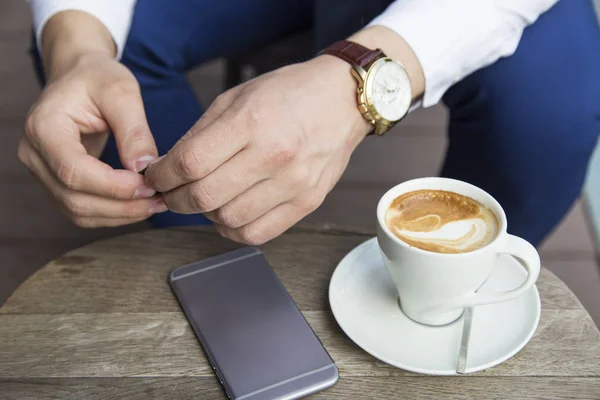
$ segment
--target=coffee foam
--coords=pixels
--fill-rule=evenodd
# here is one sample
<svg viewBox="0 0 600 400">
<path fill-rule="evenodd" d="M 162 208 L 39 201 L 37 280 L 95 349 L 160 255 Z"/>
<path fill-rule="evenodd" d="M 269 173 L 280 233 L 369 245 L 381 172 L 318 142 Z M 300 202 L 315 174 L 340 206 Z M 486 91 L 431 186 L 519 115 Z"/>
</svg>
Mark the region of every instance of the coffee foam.
<svg viewBox="0 0 600 400">
<path fill-rule="evenodd" d="M 499 223 L 493 212 L 473 199 L 451 192 L 435 190 L 421 190 L 405 194 L 395 199 L 386 214 L 386 225 L 397 237 L 412 246 L 430 251 L 442 253 L 458 253 L 472 251 L 489 244 L 497 235 Z"/>
</svg>

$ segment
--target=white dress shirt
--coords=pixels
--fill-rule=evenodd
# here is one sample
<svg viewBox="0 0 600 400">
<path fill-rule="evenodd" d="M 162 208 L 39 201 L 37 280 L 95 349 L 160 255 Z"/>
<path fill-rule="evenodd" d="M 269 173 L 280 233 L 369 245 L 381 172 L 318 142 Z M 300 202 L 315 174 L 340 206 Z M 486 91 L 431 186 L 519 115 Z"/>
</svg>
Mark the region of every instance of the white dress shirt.
<svg viewBox="0 0 600 400">
<path fill-rule="evenodd" d="M 397 0 L 369 24 L 386 26 L 399 34 L 411 47 L 419 60 L 424 72 L 426 85 L 422 105 L 427 107 L 437 104 L 448 88 L 471 73 L 515 52 L 524 28 L 535 21 L 541 14 L 553 6 L 558 0 Z M 33 12 L 34 30 L 39 44 L 44 24 L 53 15 L 64 10 L 80 10 L 96 16 L 109 30 L 117 47 L 117 58 L 121 56 L 127 37 L 136 0 L 29 0 Z"/>
</svg>

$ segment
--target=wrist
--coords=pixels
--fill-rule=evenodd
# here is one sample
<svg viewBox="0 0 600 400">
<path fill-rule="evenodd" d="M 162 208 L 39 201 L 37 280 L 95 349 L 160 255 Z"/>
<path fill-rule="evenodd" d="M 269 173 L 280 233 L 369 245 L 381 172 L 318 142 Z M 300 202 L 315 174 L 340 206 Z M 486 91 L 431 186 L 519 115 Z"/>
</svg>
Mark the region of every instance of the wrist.
<svg viewBox="0 0 600 400">
<path fill-rule="evenodd" d="M 312 71 L 317 71 L 313 76 L 323 77 L 318 83 L 320 90 L 332 95 L 330 101 L 338 107 L 338 111 L 342 112 L 344 122 L 350 124 L 348 128 L 351 132 L 351 136 L 357 139 L 356 144 L 366 135 L 374 129 L 373 125 L 366 120 L 358 109 L 357 98 L 357 82 L 351 74 L 351 67 L 346 61 L 334 56 L 325 54 L 317 57 L 310 61 L 313 66 Z M 408 44 L 396 32 L 384 27 L 374 26 L 361 30 L 347 39 L 373 50 L 377 48 L 381 49 L 386 55 L 402 64 L 408 75 L 411 85 L 411 95 L 413 102 L 423 95 L 425 87 L 424 74 L 418 59 Z"/>
<path fill-rule="evenodd" d="M 82 60 L 88 57 L 103 57 L 114 59 L 116 52 L 116 46 L 107 28 L 95 17 L 87 13 L 79 11 L 63 11 L 52 17 L 46 24 L 42 33 L 41 47 L 46 75 L 49 82 L 58 78 L 70 70 Z"/>
<path fill-rule="evenodd" d="M 419 98 L 423 95 L 425 88 L 425 80 L 422 67 L 415 53 L 406 41 L 399 35 L 395 32 L 383 26 L 372 26 L 359 31 L 347 39 L 373 50 L 377 48 L 381 49 L 386 55 L 399 62 L 403 65 L 409 77 L 411 83 L 412 95 L 413 101 Z"/>
<path fill-rule="evenodd" d="M 351 137 L 356 139 L 356 145 L 370 132 L 373 130 L 373 125 L 368 122 L 362 115 L 358 109 L 357 104 L 357 83 L 350 71 L 351 67 L 348 63 L 336 57 L 329 55 L 320 55 L 309 61 L 316 71 L 315 75 L 323 78 L 318 83 L 319 89 L 331 95 L 330 102 L 336 107 L 343 117 L 343 122 Z"/>
</svg>

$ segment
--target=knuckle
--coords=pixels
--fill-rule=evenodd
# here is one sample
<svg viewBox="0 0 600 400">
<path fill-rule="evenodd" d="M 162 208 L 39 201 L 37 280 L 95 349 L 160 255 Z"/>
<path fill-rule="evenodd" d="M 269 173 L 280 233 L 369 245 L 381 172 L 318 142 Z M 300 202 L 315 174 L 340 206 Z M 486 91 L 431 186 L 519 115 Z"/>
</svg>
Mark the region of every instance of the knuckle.
<svg viewBox="0 0 600 400">
<path fill-rule="evenodd" d="M 251 226 L 248 226 L 240 230 L 240 237 L 243 242 L 249 245 L 255 246 L 263 244 L 267 241 L 266 235 L 261 231 Z"/>
<path fill-rule="evenodd" d="M 131 144 L 143 143 L 143 142 L 147 141 L 150 135 L 149 130 L 145 126 L 141 125 L 134 125 L 128 129 L 126 134 L 128 142 Z"/>
<path fill-rule="evenodd" d="M 267 107 L 259 104 L 255 104 L 248 108 L 244 114 L 245 122 L 246 126 L 251 129 L 259 127 L 263 125 L 267 121 L 269 114 L 267 111 Z"/>
<path fill-rule="evenodd" d="M 218 209 L 216 213 L 217 213 L 217 217 L 220 222 L 224 225 L 231 228 L 238 228 L 243 225 L 243 222 L 239 216 L 239 214 L 233 207 L 225 206 Z"/>
<path fill-rule="evenodd" d="M 125 188 L 124 189 L 120 183 L 121 182 L 116 182 L 110 187 L 109 192 L 109 194 L 110 198 L 115 199 L 121 199 L 130 198 L 131 192 Z"/>
<path fill-rule="evenodd" d="M 35 131 L 36 125 L 36 121 L 35 114 L 31 113 L 27 118 L 25 124 L 25 132 L 26 136 L 32 136 Z"/>
<path fill-rule="evenodd" d="M 270 148 L 268 152 L 268 158 L 271 163 L 279 166 L 288 164 L 293 161 L 297 154 L 298 149 L 295 145 L 294 141 L 282 140 L 273 144 Z"/>
<path fill-rule="evenodd" d="M 87 227 L 87 221 L 85 218 L 77 217 L 71 215 L 69 216 L 72 223 L 77 226 L 80 227 L 84 228 Z"/>
<path fill-rule="evenodd" d="M 182 177 L 187 180 L 191 180 L 196 179 L 200 177 L 202 172 L 202 162 L 200 161 L 202 157 L 200 153 L 197 149 L 191 149 L 185 148 L 181 150 L 179 157 L 177 156 L 176 167 Z"/>
<path fill-rule="evenodd" d="M 302 212 L 307 214 L 312 212 L 316 210 L 322 203 L 325 197 L 316 191 L 310 191 L 299 201 L 297 205 Z"/>
<path fill-rule="evenodd" d="M 124 206 L 121 212 L 121 217 L 129 219 L 134 219 L 142 217 L 146 217 L 150 216 L 150 207 L 143 207 L 144 202 L 141 204 L 134 204 L 128 205 L 130 204 Z"/>
<path fill-rule="evenodd" d="M 64 163 L 59 166 L 57 176 L 60 182 L 64 184 L 68 189 L 75 190 L 77 186 L 77 175 L 76 168 L 75 164 L 64 164 Z"/>
<path fill-rule="evenodd" d="M 29 161 L 29 153 L 27 149 L 25 142 L 24 144 L 24 139 L 20 139 L 17 149 L 17 157 L 20 162 L 25 165 L 28 165 Z"/>
<path fill-rule="evenodd" d="M 66 196 L 63 200 L 64 206 L 69 214 L 70 215 L 76 218 L 81 218 L 87 216 L 87 207 L 75 196 Z"/>
<path fill-rule="evenodd" d="M 195 209 L 201 212 L 207 212 L 211 211 L 215 209 L 215 202 L 205 187 L 199 183 L 196 183 L 191 190 L 192 202 Z"/>
<path fill-rule="evenodd" d="M 38 137 L 40 129 L 40 117 L 38 112 L 34 111 L 34 112 L 30 113 L 26 120 L 25 125 L 25 136 L 29 138 L 35 142 Z"/>
<path fill-rule="evenodd" d="M 100 188 L 105 195 L 113 199 L 119 199 L 128 200 L 132 198 L 134 193 L 135 193 L 135 189 L 132 185 L 131 181 L 123 178 L 119 171 L 112 170 L 109 176 L 110 185 L 109 183 L 108 186 Z"/>
<path fill-rule="evenodd" d="M 292 186 L 296 187 L 298 186 L 302 186 L 304 187 L 309 186 L 311 178 L 308 168 L 303 167 L 299 167 L 292 170 L 291 172 L 291 176 L 289 180 Z"/>
<path fill-rule="evenodd" d="M 73 216 L 70 218 L 73 224 L 81 228 L 94 228 L 100 226 L 97 222 L 92 219 L 83 217 L 75 216 Z"/>
<path fill-rule="evenodd" d="M 211 107 L 215 107 L 215 108 L 219 109 L 225 106 L 228 102 L 227 100 L 228 98 L 227 92 L 225 92 L 220 94 L 216 97 L 211 105 Z"/>
<path fill-rule="evenodd" d="M 111 82 L 107 89 L 108 93 L 111 98 L 121 98 L 125 97 L 137 96 L 140 92 L 140 88 L 138 82 L 133 78 L 128 76 L 118 78 Z"/>
</svg>

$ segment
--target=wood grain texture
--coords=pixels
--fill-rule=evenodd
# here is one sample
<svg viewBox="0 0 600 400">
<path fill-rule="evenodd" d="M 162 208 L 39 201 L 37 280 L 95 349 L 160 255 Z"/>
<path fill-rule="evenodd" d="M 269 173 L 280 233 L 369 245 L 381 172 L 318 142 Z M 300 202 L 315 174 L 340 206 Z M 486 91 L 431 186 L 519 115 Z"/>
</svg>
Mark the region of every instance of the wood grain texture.
<svg viewBox="0 0 600 400">
<path fill-rule="evenodd" d="M 240 246 L 214 234 L 209 228 L 200 230 L 154 230 L 131 234 L 97 242 L 70 252 L 52 262 L 32 276 L 7 300 L 0 313 L 34 313 L 49 314 L 119 312 L 179 312 L 179 307 L 173 296 L 167 283 L 167 276 L 174 267 L 229 251 Z M 307 311 L 328 309 L 327 291 L 330 277 L 340 260 L 353 248 L 373 236 L 366 232 L 352 233 L 343 228 L 320 228 L 300 227 L 261 247 L 276 272 L 300 308 Z M 573 293 L 550 272 L 544 269 L 538 283 L 544 309 L 580 309 L 581 305 Z"/>
<path fill-rule="evenodd" d="M 5 378 L 160 376 L 212 376 L 212 371 L 182 312 L 168 313 L 124 313 L 49 315 L 40 314 L 24 315 L 3 315 L 0 330 L 0 377 Z M 545 310 L 536 335 L 526 347 L 512 359 L 500 365 L 474 375 L 494 376 L 600 376 L 600 333 L 584 310 Z M 329 352 L 344 376 L 401 376 L 414 374 L 390 366 L 372 357 L 360 349 L 342 333 L 330 312 L 322 311 L 310 311 L 303 313 Z"/>
<path fill-rule="evenodd" d="M 521 400 L 542 399 L 598 400 L 600 391 L 600 381 L 594 378 L 515 377 L 507 378 L 405 376 L 403 377 L 384 377 L 376 380 L 364 377 L 342 377 L 336 385 L 326 391 L 310 396 L 312 400 L 333 398 L 359 400 L 406 399 L 435 400 L 445 399 L 462 400 L 504 400 L 514 398 Z M 151 378 L 75 378 L 0 380 L 2 399 L 10 400 L 35 399 L 46 399 L 77 400 L 82 399 L 115 400 L 182 399 L 223 400 L 227 398 L 214 377 L 192 377 L 170 378 L 153 377 Z"/>
<path fill-rule="evenodd" d="M 185 398 L 221 399 L 225 397 L 199 345 L 167 284 L 167 275 L 174 267 L 231 250 L 240 246 L 220 238 L 208 228 L 196 229 L 156 230 L 104 240 L 66 254 L 44 267 L 21 286 L 0 310 L 0 398 L 59 398 L 63 399 L 84 398 L 110 399 Z M 313 397 L 317 399 L 450 398 L 556 398 L 599 399 L 600 389 L 600 333 L 577 299 L 557 277 L 544 268 L 538 282 L 543 308 L 540 324 L 534 337 L 524 349 L 508 361 L 491 369 L 464 377 L 427 377 L 397 369 L 375 359 L 355 345 L 340 329 L 329 310 L 327 292 L 330 277 L 337 264 L 349 250 L 373 236 L 371 231 L 329 226 L 303 225 L 262 247 L 274 269 L 339 367 L 341 380 L 335 387 Z"/>
</svg>

